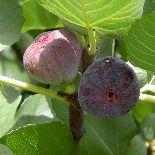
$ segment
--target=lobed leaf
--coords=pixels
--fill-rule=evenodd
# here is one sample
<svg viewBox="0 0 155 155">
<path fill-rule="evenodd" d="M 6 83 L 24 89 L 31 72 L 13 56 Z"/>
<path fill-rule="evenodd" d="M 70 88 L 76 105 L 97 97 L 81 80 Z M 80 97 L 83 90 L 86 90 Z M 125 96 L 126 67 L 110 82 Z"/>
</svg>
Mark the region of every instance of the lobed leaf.
<svg viewBox="0 0 155 155">
<path fill-rule="evenodd" d="M 142 13 L 143 10 L 144 0 L 95 0 L 97 1 L 91 0 L 43 0 L 39 0 L 40 4 L 45 8 L 59 17 L 71 23 L 71 24 L 75 24 L 75 27 L 79 26 L 83 28 L 93 28 L 98 32 L 105 35 L 107 34 L 118 35 L 122 36 L 126 34 L 131 25 L 135 20 L 135 19 L 140 17 Z"/>
<path fill-rule="evenodd" d="M 145 16 L 141 19 L 135 22 L 135 24 L 134 24 L 129 32 L 129 34 L 126 39 L 126 46 L 128 53 L 128 60 L 137 66 L 144 69 L 155 73 L 155 12 L 154 12 Z"/>
</svg>

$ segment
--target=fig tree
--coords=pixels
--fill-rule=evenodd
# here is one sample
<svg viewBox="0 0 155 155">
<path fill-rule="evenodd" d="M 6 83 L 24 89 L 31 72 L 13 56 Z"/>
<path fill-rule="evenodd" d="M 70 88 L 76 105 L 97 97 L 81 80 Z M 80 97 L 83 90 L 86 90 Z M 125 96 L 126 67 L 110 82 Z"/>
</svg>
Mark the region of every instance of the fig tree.
<svg viewBox="0 0 155 155">
<path fill-rule="evenodd" d="M 63 30 L 55 30 L 53 31 L 45 32 L 38 36 L 34 41 L 26 50 L 24 54 L 23 59 L 24 66 L 30 76 L 34 79 L 42 83 L 51 84 L 58 84 L 72 82 L 75 77 L 78 70 L 82 55 L 83 50 L 80 44 L 74 35 L 70 32 Z"/>
<path fill-rule="evenodd" d="M 103 58 L 98 60 L 88 67 L 86 71 L 85 71 L 80 83 L 79 90 L 79 96 L 78 94 L 79 101 L 81 105 L 84 110 L 98 116 L 111 117 L 122 115 L 128 112 L 135 105 L 138 100 L 140 92 L 139 84 L 135 73 L 131 67 L 121 60 L 120 59 L 108 56 L 108 57 Z"/>
</svg>

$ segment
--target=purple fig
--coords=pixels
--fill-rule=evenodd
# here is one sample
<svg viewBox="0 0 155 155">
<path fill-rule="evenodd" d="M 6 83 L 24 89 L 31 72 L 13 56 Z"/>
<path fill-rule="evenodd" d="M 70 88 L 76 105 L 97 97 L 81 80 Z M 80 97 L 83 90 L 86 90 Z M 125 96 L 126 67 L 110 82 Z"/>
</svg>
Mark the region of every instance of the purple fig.
<svg viewBox="0 0 155 155">
<path fill-rule="evenodd" d="M 79 90 L 79 94 L 78 98 L 81 105 L 84 110 L 98 116 L 111 117 L 122 115 L 128 112 L 137 102 L 139 97 L 140 91 L 139 84 L 135 73 L 131 67 L 121 60 L 113 57 L 106 57 L 98 60 L 88 67 L 83 76 L 80 83 Z"/>
<path fill-rule="evenodd" d="M 34 79 L 42 83 L 51 84 L 55 84 L 68 83 L 73 81 L 78 71 L 79 66 L 81 59 L 83 50 L 80 44 L 74 35 L 70 32 L 63 30 L 55 30 L 53 31 L 45 32 L 38 36 L 35 40 L 26 50 L 24 54 L 23 59 L 24 66 L 30 76 Z"/>
</svg>

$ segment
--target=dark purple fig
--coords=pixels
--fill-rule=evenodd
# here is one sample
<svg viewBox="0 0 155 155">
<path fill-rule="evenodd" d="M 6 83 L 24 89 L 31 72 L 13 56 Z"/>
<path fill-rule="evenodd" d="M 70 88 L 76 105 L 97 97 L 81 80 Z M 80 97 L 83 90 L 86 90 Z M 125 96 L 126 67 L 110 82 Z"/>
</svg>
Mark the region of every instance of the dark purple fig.
<svg viewBox="0 0 155 155">
<path fill-rule="evenodd" d="M 37 37 L 33 43 L 28 47 L 24 54 L 23 60 L 24 66 L 30 76 L 34 79 L 42 83 L 51 84 L 58 84 L 72 82 L 75 77 L 77 73 L 81 59 L 83 50 L 80 44 L 74 35 L 74 34 L 64 30 L 53 30 L 55 31 L 51 31 L 43 33 Z"/>
<path fill-rule="evenodd" d="M 139 84 L 136 75 L 131 67 L 121 60 L 116 58 L 112 57 L 109 56 L 98 60 L 95 62 L 89 67 L 88 67 L 83 76 L 80 83 L 79 90 L 79 94 L 78 98 L 81 105 L 84 110 L 98 116 L 111 117 L 122 115 L 128 112 L 137 102 L 139 97 L 140 91 Z"/>
</svg>

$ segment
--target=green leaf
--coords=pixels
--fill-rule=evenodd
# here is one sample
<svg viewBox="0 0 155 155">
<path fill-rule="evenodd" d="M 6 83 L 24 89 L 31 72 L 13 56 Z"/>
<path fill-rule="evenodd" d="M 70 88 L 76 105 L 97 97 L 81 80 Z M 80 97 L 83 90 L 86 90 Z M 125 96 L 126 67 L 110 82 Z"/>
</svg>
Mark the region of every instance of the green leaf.
<svg viewBox="0 0 155 155">
<path fill-rule="evenodd" d="M 42 116 L 40 115 L 46 116 L 52 119 L 53 118 L 53 114 L 52 114 L 50 109 L 49 108 L 48 103 L 45 96 L 40 94 L 35 94 L 37 95 L 33 95 L 29 97 L 23 102 L 18 111 L 16 115 L 17 118 L 21 118 L 19 117 L 29 115 Z"/>
<path fill-rule="evenodd" d="M 2 94 L 0 92 L 0 137 L 1 137 L 8 132 L 15 123 L 16 119 L 15 118 L 15 114 L 18 106 L 21 99 L 21 96 L 16 99 L 13 103 L 9 104 Z"/>
<path fill-rule="evenodd" d="M 13 155 L 13 153 L 4 145 L 0 144 L 0 155 Z"/>
<path fill-rule="evenodd" d="M 151 114 L 149 115 L 145 118 L 141 124 L 141 127 L 140 127 L 142 134 L 146 140 L 150 141 L 154 139 L 155 137 L 155 122 L 154 124 L 155 120 L 155 114 Z"/>
<path fill-rule="evenodd" d="M 150 114 L 155 112 L 155 108 L 154 103 L 146 103 L 142 101 L 139 101 L 136 105 L 134 109 L 133 110 L 133 115 L 138 122 L 141 123 L 144 119 L 144 118 Z"/>
<path fill-rule="evenodd" d="M 0 0 L 0 43 L 4 44 L 5 45 L 10 45 L 17 41 L 19 39 L 21 30 L 23 23 L 24 19 L 22 14 L 22 10 L 18 3 L 17 4 L 17 0 Z"/>
<path fill-rule="evenodd" d="M 10 103 L 11 103 L 15 101 L 17 97 L 18 98 L 20 96 L 21 92 L 18 90 L 10 86 L 6 85 L 2 85 L 2 91 L 1 91 L 3 95 L 9 104 Z"/>
<path fill-rule="evenodd" d="M 0 56 L 0 63 L 1 69 L 2 67 L 1 74 L 2 74 L 11 78 L 27 82 L 31 81 L 30 80 L 26 72 L 25 71 L 22 63 L 17 56 L 16 51 L 11 48 L 8 49 L 3 51 Z M 18 50 L 17 52 L 19 52 Z"/>
<path fill-rule="evenodd" d="M 51 103 L 52 101 L 52 108 L 55 113 L 57 119 L 63 123 L 66 123 L 64 124 L 69 125 L 69 117 L 68 106 L 64 105 L 63 105 L 57 101 L 53 99 L 52 99 Z"/>
<path fill-rule="evenodd" d="M 126 153 L 124 154 L 127 155 L 146 155 L 147 154 L 147 150 L 145 145 L 144 140 L 140 135 L 136 135 L 132 140 L 128 147 L 128 149 Z"/>
<path fill-rule="evenodd" d="M 148 80 L 147 76 L 147 72 L 144 70 L 140 68 L 136 67 L 134 67 L 134 70 L 137 76 L 140 86 L 141 87 L 143 87 L 146 83 L 147 85 Z"/>
<path fill-rule="evenodd" d="M 18 0 L 19 4 L 21 4 L 21 5 L 26 2 L 31 1 L 29 0 Z"/>
<path fill-rule="evenodd" d="M 4 45 L 0 43 L 0 52 L 8 47 L 7 45 Z"/>
<path fill-rule="evenodd" d="M 38 29 L 44 29 L 42 30 L 52 28 L 56 25 L 58 21 L 58 17 L 50 13 L 42 7 L 35 1 L 37 0 L 26 1 L 22 6 L 23 8 L 23 14 L 25 18 L 25 20 L 22 31 L 24 31 L 24 32 L 29 30 Z"/>
<path fill-rule="evenodd" d="M 140 20 L 137 21 L 132 27 L 126 39 L 126 49 L 127 47 L 129 61 L 133 63 L 135 65 L 146 70 L 153 72 L 155 72 L 155 12 L 153 13 L 151 13 L 145 16 Z"/>
<path fill-rule="evenodd" d="M 146 70 L 136 67 L 135 67 L 129 62 L 126 63 L 131 67 L 132 67 L 132 68 L 135 72 L 137 76 L 139 84 L 140 84 L 140 88 L 147 84 L 148 80 L 148 76 Z"/>
<path fill-rule="evenodd" d="M 112 53 L 112 47 L 113 39 L 111 38 L 104 38 L 100 41 L 99 45 L 99 49 L 96 56 L 97 59 L 107 56 L 111 55 Z"/>
<path fill-rule="evenodd" d="M 83 28 L 93 28 L 98 32 L 105 35 L 105 34 L 109 34 L 122 35 L 126 34 L 131 25 L 135 20 L 135 19 L 140 17 L 142 13 L 143 9 L 144 0 L 109 0 L 98 0 L 100 1 L 88 0 L 85 1 L 81 0 L 39 0 L 40 4 L 51 12 L 58 16 L 59 17 L 71 23 L 71 24 L 75 24 L 75 26 L 79 26 Z"/>
<path fill-rule="evenodd" d="M 155 11 L 155 1 L 153 0 L 145 0 L 144 10 L 143 13 L 149 13 L 153 11 Z"/>
<path fill-rule="evenodd" d="M 22 55 L 23 57 L 23 55 L 26 50 L 34 40 L 33 36 L 26 32 L 24 33 L 22 33 L 20 38 L 19 42 L 18 42 L 13 46 L 15 49 L 17 53 L 18 51 L 18 54 Z"/>
<path fill-rule="evenodd" d="M 24 101 L 18 110 L 16 114 L 16 119 L 18 120 L 15 126 L 14 125 L 14 129 L 25 125 L 28 124 L 34 124 L 39 123 L 52 122 L 54 118 L 54 115 L 52 113 L 50 108 L 49 107 L 47 100 L 45 96 L 40 94 L 36 94 L 29 97 Z"/>
<path fill-rule="evenodd" d="M 85 119 L 85 123 L 84 126 L 86 130 L 86 133 L 82 139 L 78 149 L 75 149 L 73 154 L 81 155 L 86 154 L 92 155 L 96 154 L 115 155 L 124 155 L 124 153 L 127 147 L 129 142 L 132 138 L 134 135 L 136 130 L 136 126 L 133 119 L 130 115 L 126 115 L 121 117 L 109 119 L 92 116 L 93 115 L 88 114 Z M 68 116 L 67 107 L 64 106 L 60 104 L 54 104 L 52 101 L 52 105 L 57 117 L 63 122 L 68 125 Z"/>
<path fill-rule="evenodd" d="M 32 154 L 33 155 L 37 154 L 56 155 L 69 155 L 70 152 L 73 148 L 73 144 L 74 144 L 69 130 L 66 126 L 62 124 L 57 122 L 52 122 L 54 123 L 49 123 L 34 125 L 28 125 L 12 132 L 4 137 L 0 140 L 1 143 L 6 145 L 14 154 L 18 155 L 25 154 L 23 155 L 28 155 Z"/>
<path fill-rule="evenodd" d="M 109 119 L 107 119 L 96 117 L 89 115 L 88 115 L 85 122 L 86 134 L 84 138 L 83 138 L 80 146 L 80 150 L 81 154 L 88 154 L 88 149 L 92 155 L 97 154 L 116 155 L 124 155 L 124 153 L 127 147 L 129 142 L 132 138 L 134 135 L 136 130 L 136 126 L 131 116 L 127 115 L 121 117 Z"/>
</svg>

